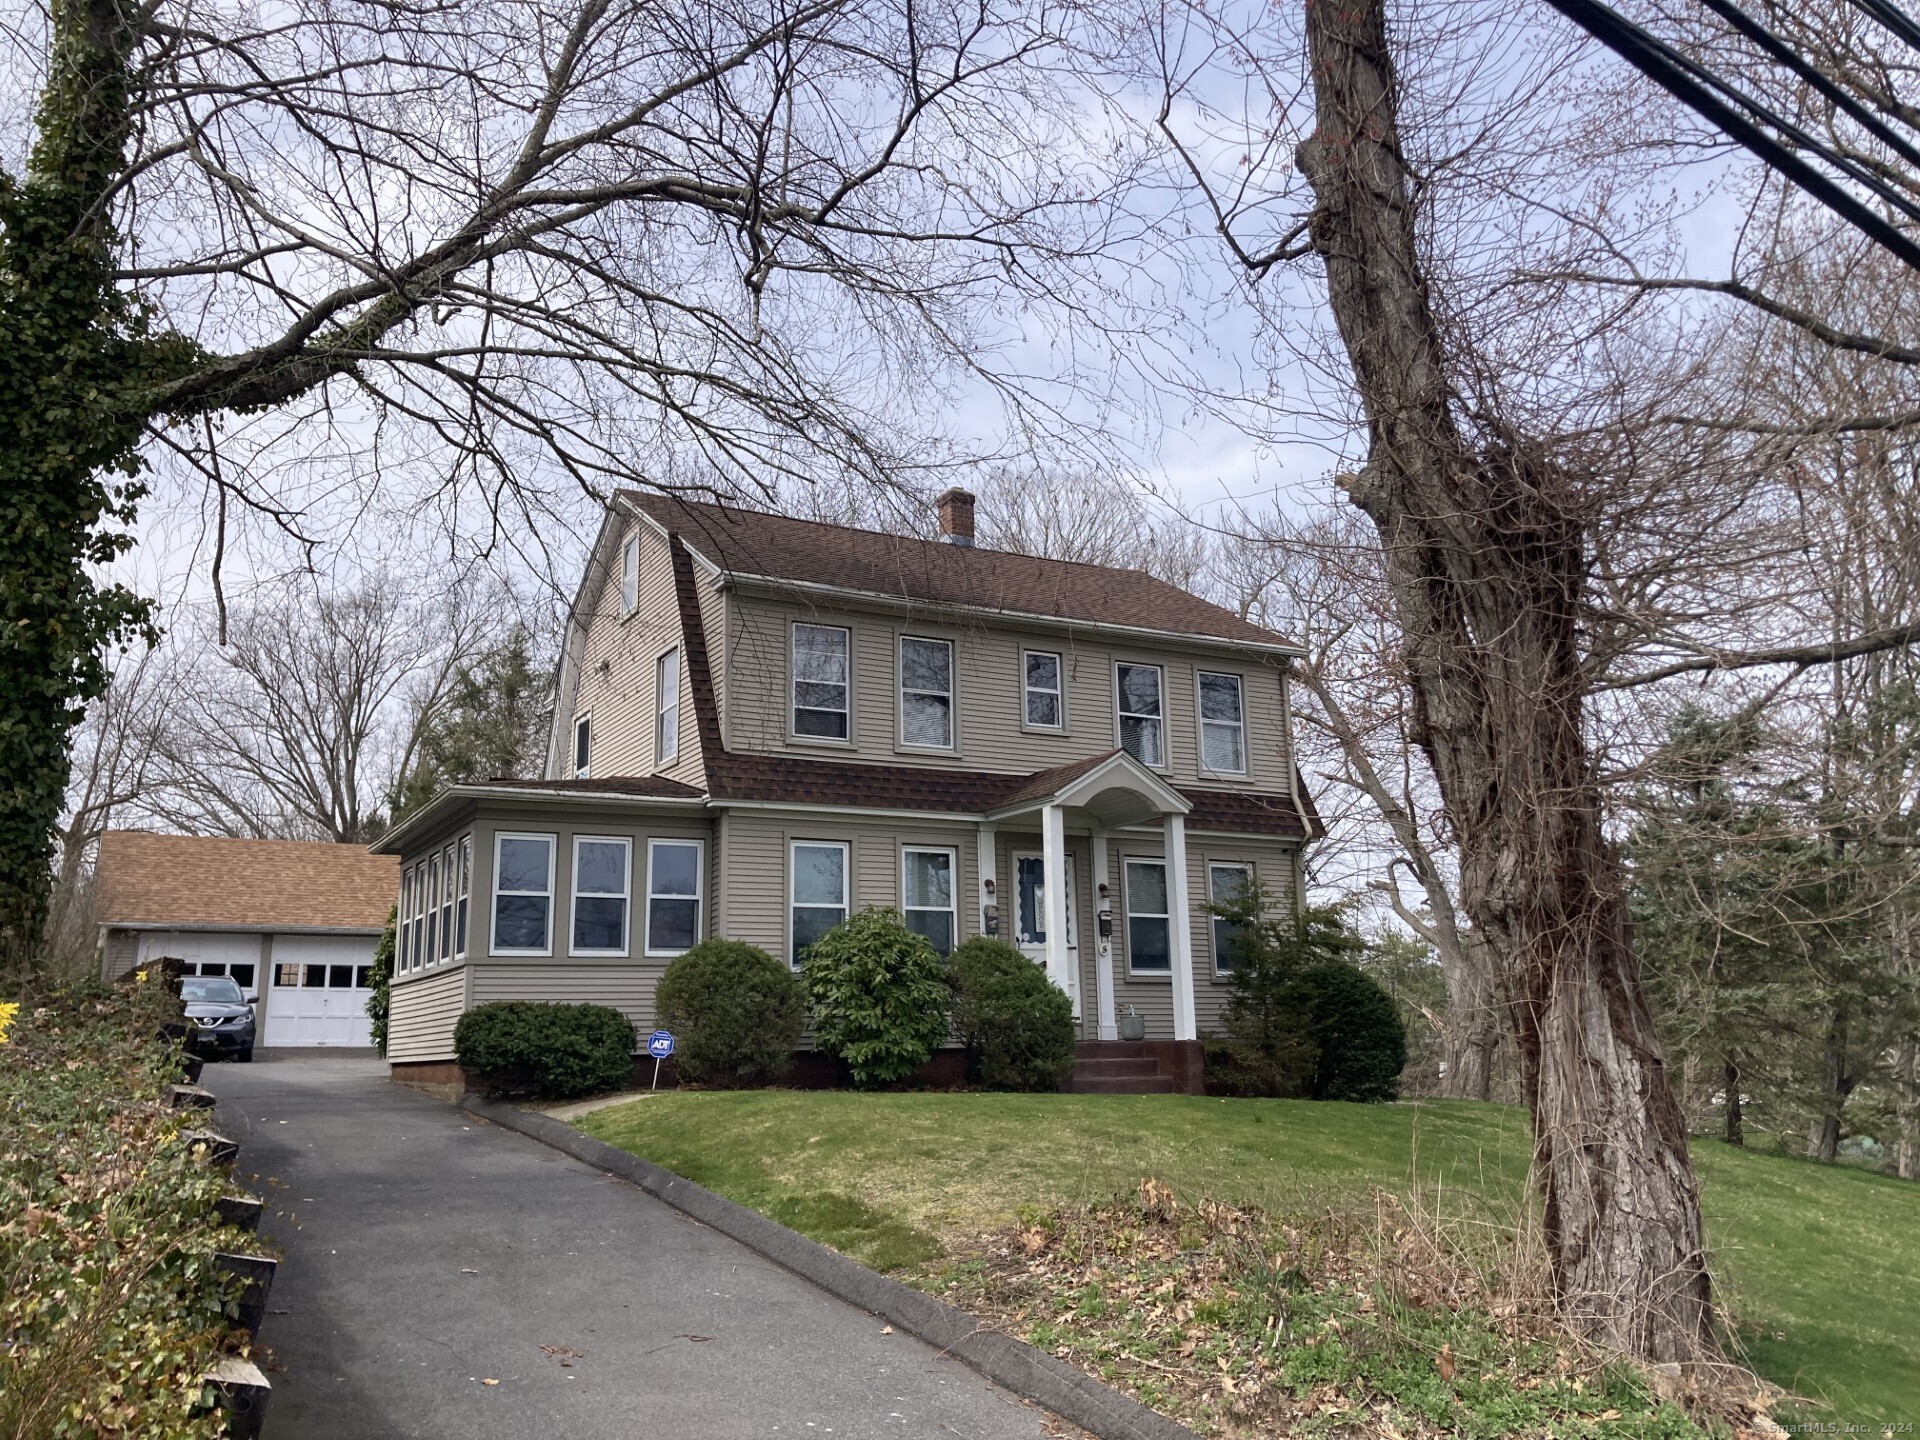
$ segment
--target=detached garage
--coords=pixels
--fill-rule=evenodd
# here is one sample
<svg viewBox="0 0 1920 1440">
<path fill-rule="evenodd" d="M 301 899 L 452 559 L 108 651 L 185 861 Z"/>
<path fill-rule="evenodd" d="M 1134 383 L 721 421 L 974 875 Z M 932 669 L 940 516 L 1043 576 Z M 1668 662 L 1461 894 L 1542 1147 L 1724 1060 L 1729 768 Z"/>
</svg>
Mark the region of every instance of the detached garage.
<svg viewBox="0 0 1920 1440">
<path fill-rule="evenodd" d="M 349 845 L 108 831 L 100 841 L 97 874 L 97 911 L 102 943 L 102 975 L 109 979 L 163 958 L 179 958 L 189 974 L 229 976 L 257 1008 L 259 1045 L 269 1047 L 367 1047 L 372 1043 L 366 1010 L 374 951 L 398 894 L 398 860 Z"/>
</svg>

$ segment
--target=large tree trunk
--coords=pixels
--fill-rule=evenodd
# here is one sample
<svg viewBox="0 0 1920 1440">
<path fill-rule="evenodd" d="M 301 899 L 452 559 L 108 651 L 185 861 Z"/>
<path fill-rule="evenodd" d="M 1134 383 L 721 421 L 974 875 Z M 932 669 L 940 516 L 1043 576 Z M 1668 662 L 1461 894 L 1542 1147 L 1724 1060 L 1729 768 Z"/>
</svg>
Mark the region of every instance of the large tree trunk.
<svg viewBox="0 0 1920 1440">
<path fill-rule="evenodd" d="M 1584 528 L 1557 473 L 1513 442 L 1474 449 L 1461 433 L 1417 248 L 1409 186 L 1398 150 L 1396 96 L 1382 0 L 1317 0 L 1306 8 L 1319 126 L 1298 157 L 1318 201 L 1311 232 L 1327 271 L 1330 300 L 1369 420 L 1369 465 L 1346 485 L 1379 532 L 1409 659 L 1416 738 L 1428 752 L 1462 850 L 1462 904 L 1496 957 L 1534 1118 L 1535 1153 L 1554 1283 L 1563 1314 L 1593 1341 L 1654 1360 L 1689 1360 L 1714 1352 L 1709 1282 L 1685 1127 L 1669 1083 L 1629 939 L 1621 867 L 1602 833 L 1598 785 L 1582 732 L 1585 683 L 1576 632 L 1585 581 Z"/>
<path fill-rule="evenodd" d="M 1475 930 L 1461 932 L 1458 952 L 1441 951 L 1448 990 L 1448 1011 L 1442 1045 L 1446 1076 L 1443 1093 L 1449 1097 L 1486 1101 L 1491 1098 L 1494 1055 L 1498 1047 L 1501 1016 L 1498 988 L 1487 946 Z"/>
<path fill-rule="evenodd" d="M 1845 1004 L 1836 1004 L 1831 1011 L 1823 1048 L 1821 1084 L 1817 1111 L 1809 1130 L 1808 1151 L 1810 1158 L 1831 1163 L 1837 1159 L 1844 1105 L 1854 1085 L 1847 1066 L 1849 1018 Z"/>
</svg>

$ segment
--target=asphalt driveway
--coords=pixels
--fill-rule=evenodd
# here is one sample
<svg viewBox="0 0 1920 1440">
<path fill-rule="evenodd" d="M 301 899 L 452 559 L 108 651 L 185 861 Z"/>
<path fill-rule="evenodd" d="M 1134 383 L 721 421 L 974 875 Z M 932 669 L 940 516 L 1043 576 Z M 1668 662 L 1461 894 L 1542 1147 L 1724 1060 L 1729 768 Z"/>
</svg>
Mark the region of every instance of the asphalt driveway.
<svg viewBox="0 0 1920 1440">
<path fill-rule="evenodd" d="M 260 1339 L 272 1350 L 266 1440 L 522 1440 L 531 1436 L 752 1440 L 768 1437 L 1038 1437 L 1053 1433 L 1045 1416 L 934 1349 L 837 1300 L 641 1191 L 518 1135 L 386 1081 L 383 1064 L 357 1059 L 300 1060 L 269 1065 L 208 1065 L 202 1081 L 218 1095 L 220 1128 L 241 1142 L 240 1168 L 275 1210 L 262 1227 L 285 1251 Z"/>
</svg>

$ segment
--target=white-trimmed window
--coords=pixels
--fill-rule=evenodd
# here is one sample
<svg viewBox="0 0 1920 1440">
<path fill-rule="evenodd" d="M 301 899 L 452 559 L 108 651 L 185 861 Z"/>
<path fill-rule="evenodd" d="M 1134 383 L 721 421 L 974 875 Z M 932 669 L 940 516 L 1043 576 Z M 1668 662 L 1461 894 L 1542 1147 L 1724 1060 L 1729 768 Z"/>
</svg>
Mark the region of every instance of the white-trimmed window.
<svg viewBox="0 0 1920 1440">
<path fill-rule="evenodd" d="M 411 962 L 410 921 L 414 881 L 414 869 L 410 867 L 402 872 L 399 902 L 396 913 L 394 970 L 396 974 L 404 974 L 409 972 Z"/>
<path fill-rule="evenodd" d="M 501 833 L 495 837 L 492 936 L 492 952 L 502 954 L 544 955 L 551 954 L 555 835 Z"/>
<path fill-rule="evenodd" d="M 794 623 L 791 638 L 791 671 L 792 731 L 795 736 L 844 740 L 850 739 L 850 631 L 844 627 Z"/>
<path fill-rule="evenodd" d="M 580 715 L 575 718 L 573 726 L 573 773 L 576 778 L 588 778 L 590 774 L 592 743 L 592 728 L 590 715 Z"/>
<path fill-rule="evenodd" d="M 840 842 L 794 841 L 791 846 L 790 885 L 790 957 L 797 967 L 804 958 L 804 951 L 828 931 L 848 919 L 849 846 Z"/>
<path fill-rule="evenodd" d="M 410 969 L 416 971 L 423 968 L 425 961 L 424 911 L 428 880 L 428 866 L 423 862 L 415 866 L 415 881 L 413 891 L 413 902 L 410 912 Z"/>
<path fill-rule="evenodd" d="M 1216 773 L 1244 774 L 1247 770 L 1243 688 L 1240 675 L 1200 671 L 1197 676 L 1202 769 Z"/>
<path fill-rule="evenodd" d="M 455 955 L 464 957 L 467 953 L 472 847 L 472 836 L 461 836 L 459 843 L 458 882 L 455 928 Z"/>
<path fill-rule="evenodd" d="M 639 578 L 639 537 L 636 532 L 626 538 L 622 548 L 621 575 L 621 599 L 623 615 L 631 614 L 637 607 Z"/>
<path fill-rule="evenodd" d="M 656 767 L 663 767 L 674 762 L 678 757 L 680 720 L 680 650 L 674 646 L 656 659 L 655 694 L 655 719 Z"/>
<path fill-rule="evenodd" d="M 440 854 L 429 857 L 426 869 L 426 891 L 422 914 L 425 942 L 423 948 L 423 962 L 430 967 L 440 958 L 438 948 L 438 910 L 442 879 L 442 863 Z"/>
<path fill-rule="evenodd" d="M 1169 974 L 1171 970 L 1171 928 L 1166 864 L 1163 860 L 1131 859 L 1125 861 L 1125 899 L 1127 910 L 1127 939 L 1129 972 L 1145 974 Z"/>
<path fill-rule="evenodd" d="M 1122 663 L 1116 665 L 1115 674 L 1120 746 L 1140 763 L 1156 769 L 1165 767 L 1163 680 L 1162 667 L 1154 665 Z"/>
<path fill-rule="evenodd" d="M 949 640 L 902 635 L 899 641 L 899 675 L 900 733 L 902 745 L 919 748 L 952 749 L 954 742 L 953 644 Z"/>
<path fill-rule="evenodd" d="M 623 955 L 627 954 L 631 843 L 626 837 L 581 836 L 574 837 L 570 953 L 578 955 Z"/>
<path fill-rule="evenodd" d="M 675 956 L 693 947 L 700 940 L 703 866 L 703 846 L 701 841 L 653 839 L 648 842 L 647 899 L 645 952 L 650 956 Z"/>
<path fill-rule="evenodd" d="M 450 960 L 454 954 L 454 915 L 457 880 L 456 870 L 457 854 L 456 847 L 450 842 L 442 852 L 442 879 L 438 926 L 437 958 L 442 961 Z"/>
<path fill-rule="evenodd" d="M 1029 728 L 1064 729 L 1063 657 L 1057 652 L 1027 651 L 1023 653 L 1023 721 Z"/>
<path fill-rule="evenodd" d="M 1255 882 L 1254 867 L 1248 862 L 1210 861 L 1208 865 L 1209 898 L 1216 905 L 1233 903 L 1247 896 Z M 1214 915 L 1212 925 L 1214 967 L 1218 974 L 1231 973 L 1235 965 L 1235 943 L 1242 927 L 1237 923 L 1219 915 Z"/>
<path fill-rule="evenodd" d="M 957 941 L 956 884 L 957 852 L 947 848 L 906 847 L 902 853 L 902 913 L 907 928 L 926 937 L 941 956 L 950 955 Z"/>
</svg>

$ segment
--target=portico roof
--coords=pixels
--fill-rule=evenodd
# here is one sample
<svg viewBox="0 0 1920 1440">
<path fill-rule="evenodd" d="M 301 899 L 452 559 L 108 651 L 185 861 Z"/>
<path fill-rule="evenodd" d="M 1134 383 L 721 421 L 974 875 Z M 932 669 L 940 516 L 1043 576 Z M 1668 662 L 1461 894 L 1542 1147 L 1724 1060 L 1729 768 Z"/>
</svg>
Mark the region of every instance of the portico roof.
<svg viewBox="0 0 1920 1440">
<path fill-rule="evenodd" d="M 1167 814 L 1186 815 L 1193 807 L 1184 794 L 1120 748 L 1090 758 L 1036 773 L 989 813 L 990 820 L 1014 819 L 1054 805 L 1083 812 L 1093 823 L 1124 826 Z"/>
</svg>

